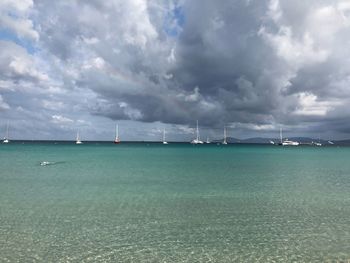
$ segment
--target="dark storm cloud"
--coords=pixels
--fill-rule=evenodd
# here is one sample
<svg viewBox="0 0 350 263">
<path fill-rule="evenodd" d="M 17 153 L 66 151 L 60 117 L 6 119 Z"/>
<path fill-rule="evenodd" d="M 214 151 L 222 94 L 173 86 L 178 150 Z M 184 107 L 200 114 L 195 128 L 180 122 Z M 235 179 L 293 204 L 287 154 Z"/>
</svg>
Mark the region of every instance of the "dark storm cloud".
<svg viewBox="0 0 350 263">
<path fill-rule="evenodd" d="M 257 4 L 252 5 L 247 2 L 226 2 L 222 4 L 216 4 L 206 0 L 200 4 L 189 1 L 182 7 L 185 18 L 185 22 L 177 39 L 163 42 L 160 38 L 151 38 L 144 49 L 139 46 L 122 46 L 120 54 L 111 55 L 109 51 L 106 55 L 102 50 L 97 50 L 98 54 L 113 68 L 121 68 L 129 78 L 141 80 L 139 84 L 120 83 L 110 74 L 98 74 L 98 80 L 89 73 L 88 79 L 81 82 L 98 93 L 111 104 L 116 103 L 113 109 L 117 112 L 104 112 L 103 106 L 98 108 L 97 114 L 118 118 L 122 116 L 127 117 L 119 105 L 122 101 L 139 113 L 138 120 L 150 122 L 155 121 L 161 121 L 171 123 L 187 124 L 197 119 L 209 126 L 221 125 L 225 122 L 243 121 L 254 122 L 261 120 L 261 116 L 268 120 L 270 114 L 278 105 L 277 92 L 274 77 L 282 73 L 277 67 L 280 63 L 275 57 L 271 48 L 258 33 L 268 8 L 268 3 L 261 1 Z M 159 36 L 163 33 L 163 27 L 155 27 Z M 114 43 L 118 46 L 124 39 L 117 39 Z M 163 47 L 159 50 L 155 50 L 153 45 Z M 271 65 L 275 65 L 275 69 L 267 70 Z M 163 77 L 167 75 L 173 76 L 169 80 Z M 120 61 L 127 64 L 121 65 Z"/>
<path fill-rule="evenodd" d="M 274 83 L 275 76 L 279 76 L 281 72 L 278 67 L 281 63 L 276 58 L 273 51 L 259 34 L 260 27 L 264 24 L 264 17 L 268 9 L 268 1 L 262 1 L 251 3 L 243 1 L 226 1 L 219 4 L 209 1 L 202 1 L 200 5 L 194 1 L 188 1 L 184 6 L 186 21 L 176 47 L 176 64 L 170 71 L 183 89 L 190 90 L 197 86 L 202 96 L 216 102 L 221 108 L 214 108 L 209 112 L 198 112 L 196 118 L 212 122 L 212 125 L 238 121 L 257 123 L 263 117 L 266 121 L 279 104 L 277 95 L 278 89 Z"/>
</svg>

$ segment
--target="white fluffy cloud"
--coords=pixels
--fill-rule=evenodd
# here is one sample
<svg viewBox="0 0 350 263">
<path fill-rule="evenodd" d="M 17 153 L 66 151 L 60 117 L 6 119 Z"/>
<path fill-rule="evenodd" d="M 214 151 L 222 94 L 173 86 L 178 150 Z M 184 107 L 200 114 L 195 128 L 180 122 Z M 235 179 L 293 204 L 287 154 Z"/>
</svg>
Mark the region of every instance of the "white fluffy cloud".
<svg viewBox="0 0 350 263">
<path fill-rule="evenodd" d="M 30 17 L 33 6 L 33 0 L 4 0 L 0 2 L 0 28 L 3 30 L 7 30 L 14 31 L 12 32 L 21 38 L 28 38 L 34 40 L 38 40 L 39 36 L 38 32 L 34 29 L 34 24 Z"/>
<path fill-rule="evenodd" d="M 74 122 L 72 119 L 59 115 L 53 115 L 52 118 L 52 122 L 56 124 L 70 124 Z"/>
<path fill-rule="evenodd" d="M 4 101 L 2 96 L 0 94 L 0 112 L 2 110 L 6 110 L 10 109 L 9 105 Z"/>
<path fill-rule="evenodd" d="M 12 42 L 0 40 L 0 61 L 1 79 L 4 83 L 6 81 L 9 86 L 11 82 L 13 88 L 21 88 L 15 84 L 21 81 L 29 83 L 37 82 L 36 83 L 49 81 L 49 77 L 45 72 L 46 70 L 41 68 L 41 63 L 35 56 L 28 54 L 26 50 L 22 47 Z"/>
<path fill-rule="evenodd" d="M 311 93 L 302 92 L 296 95 L 296 96 L 298 100 L 298 105 L 297 109 L 293 113 L 297 115 L 316 116 L 326 116 L 329 111 L 334 110 L 337 106 L 341 106 L 342 102 L 338 100 L 332 100 L 334 101 L 329 100 L 325 101 L 319 101 L 317 96 Z"/>
</svg>

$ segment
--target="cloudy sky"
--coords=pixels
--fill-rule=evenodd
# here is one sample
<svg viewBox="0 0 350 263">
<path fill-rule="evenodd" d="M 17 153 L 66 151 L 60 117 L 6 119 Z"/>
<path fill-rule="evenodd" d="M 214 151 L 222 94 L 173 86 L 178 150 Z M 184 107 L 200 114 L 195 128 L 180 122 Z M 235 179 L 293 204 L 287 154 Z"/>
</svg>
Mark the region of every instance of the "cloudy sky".
<svg viewBox="0 0 350 263">
<path fill-rule="evenodd" d="M 346 0 L 225 0 L 221 1 L 203 0 L 105 0 L 1 0 L 0 8 L 0 133 L 5 134 L 6 121 L 10 121 L 10 134 L 13 139 L 73 139 L 79 129 L 83 140 L 113 140 L 115 123 L 119 123 L 122 140 L 157 140 L 161 138 L 161 130 L 166 127 L 168 140 L 190 140 L 193 136 L 193 128 L 198 118 L 202 137 L 222 138 L 223 125 L 229 126 L 228 135 L 237 138 L 278 136 L 279 126 L 290 136 L 308 136 L 337 139 L 350 137 L 350 2 Z"/>
</svg>

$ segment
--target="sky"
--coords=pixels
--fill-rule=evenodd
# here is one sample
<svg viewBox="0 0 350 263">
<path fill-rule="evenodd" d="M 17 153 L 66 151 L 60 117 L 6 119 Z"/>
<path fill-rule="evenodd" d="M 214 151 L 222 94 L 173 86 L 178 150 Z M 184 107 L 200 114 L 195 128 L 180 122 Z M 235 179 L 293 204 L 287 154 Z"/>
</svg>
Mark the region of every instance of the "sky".
<svg viewBox="0 0 350 263">
<path fill-rule="evenodd" d="M 228 136 L 239 138 L 260 137 L 278 137 L 280 126 L 287 136 L 305 136 L 328 139 L 350 139 L 350 2 L 346 0 L 224 0 L 220 1 L 204 0 L 83 0 L 1 0 L 0 5 L 0 135 L 5 134 L 6 122 L 10 122 L 10 138 L 18 139 L 74 140 L 79 129 L 82 140 L 113 140 L 115 123 L 119 124 L 121 140 L 161 140 L 164 128 L 168 140 L 191 140 L 198 119 L 202 138 L 222 139 L 223 127 L 227 126 Z"/>
</svg>

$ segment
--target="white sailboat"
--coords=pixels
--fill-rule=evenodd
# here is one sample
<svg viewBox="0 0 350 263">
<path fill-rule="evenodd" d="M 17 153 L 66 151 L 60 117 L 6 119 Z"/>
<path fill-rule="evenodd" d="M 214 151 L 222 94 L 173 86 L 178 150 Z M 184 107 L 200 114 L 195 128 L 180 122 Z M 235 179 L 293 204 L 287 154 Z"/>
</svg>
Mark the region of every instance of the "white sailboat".
<svg viewBox="0 0 350 263">
<path fill-rule="evenodd" d="M 163 139 L 162 143 L 165 145 L 169 143 L 165 140 L 165 129 L 163 129 Z"/>
<path fill-rule="evenodd" d="M 322 146 L 322 143 L 320 142 L 320 138 L 319 140 L 315 142 L 316 141 L 312 141 L 311 145 L 318 146 Z"/>
<path fill-rule="evenodd" d="M 282 128 L 280 128 L 280 141 L 279 145 L 286 146 L 298 146 L 299 144 L 300 143 L 295 141 L 289 140 L 287 139 L 283 140 L 282 132 Z"/>
<path fill-rule="evenodd" d="M 225 145 L 227 145 L 228 144 L 226 138 L 226 126 L 224 126 L 224 136 L 222 144 Z"/>
<path fill-rule="evenodd" d="M 287 139 L 283 141 L 282 145 L 285 146 L 298 146 L 301 144 L 299 142 L 293 141 Z"/>
<path fill-rule="evenodd" d="M 79 130 L 77 133 L 76 140 L 76 144 L 82 144 L 82 140 L 81 142 L 80 137 Z"/>
<path fill-rule="evenodd" d="M 198 125 L 198 121 L 197 119 L 196 134 L 196 138 L 191 141 L 192 144 L 203 144 L 203 141 L 200 140 L 199 131 Z"/>
<path fill-rule="evenodd" d="M 6 143 L 4 144 L 9 143 L 9 122 L 7 122 L 6 134 L 3 140 L 3 143 Z"/>
<path fill-rule="evenodd" d="M 114 143 L 116 144 L 120 143 L 119 134 L 119 128 L 118 124 L 116 124 L 115 133 L 115 138 Z"/>
<path fill-rule="evenodd" d="M 210 144 L 209 136 L 208 138 L 207 136 L 206 144 Z"/>
<path fill-rule="evenodd" d="M 321 139 L 320 135 L 319 134 L 318 142 L 314 142 L 312 143 L 316 146 L 322 146 Z"/>
</svg>

